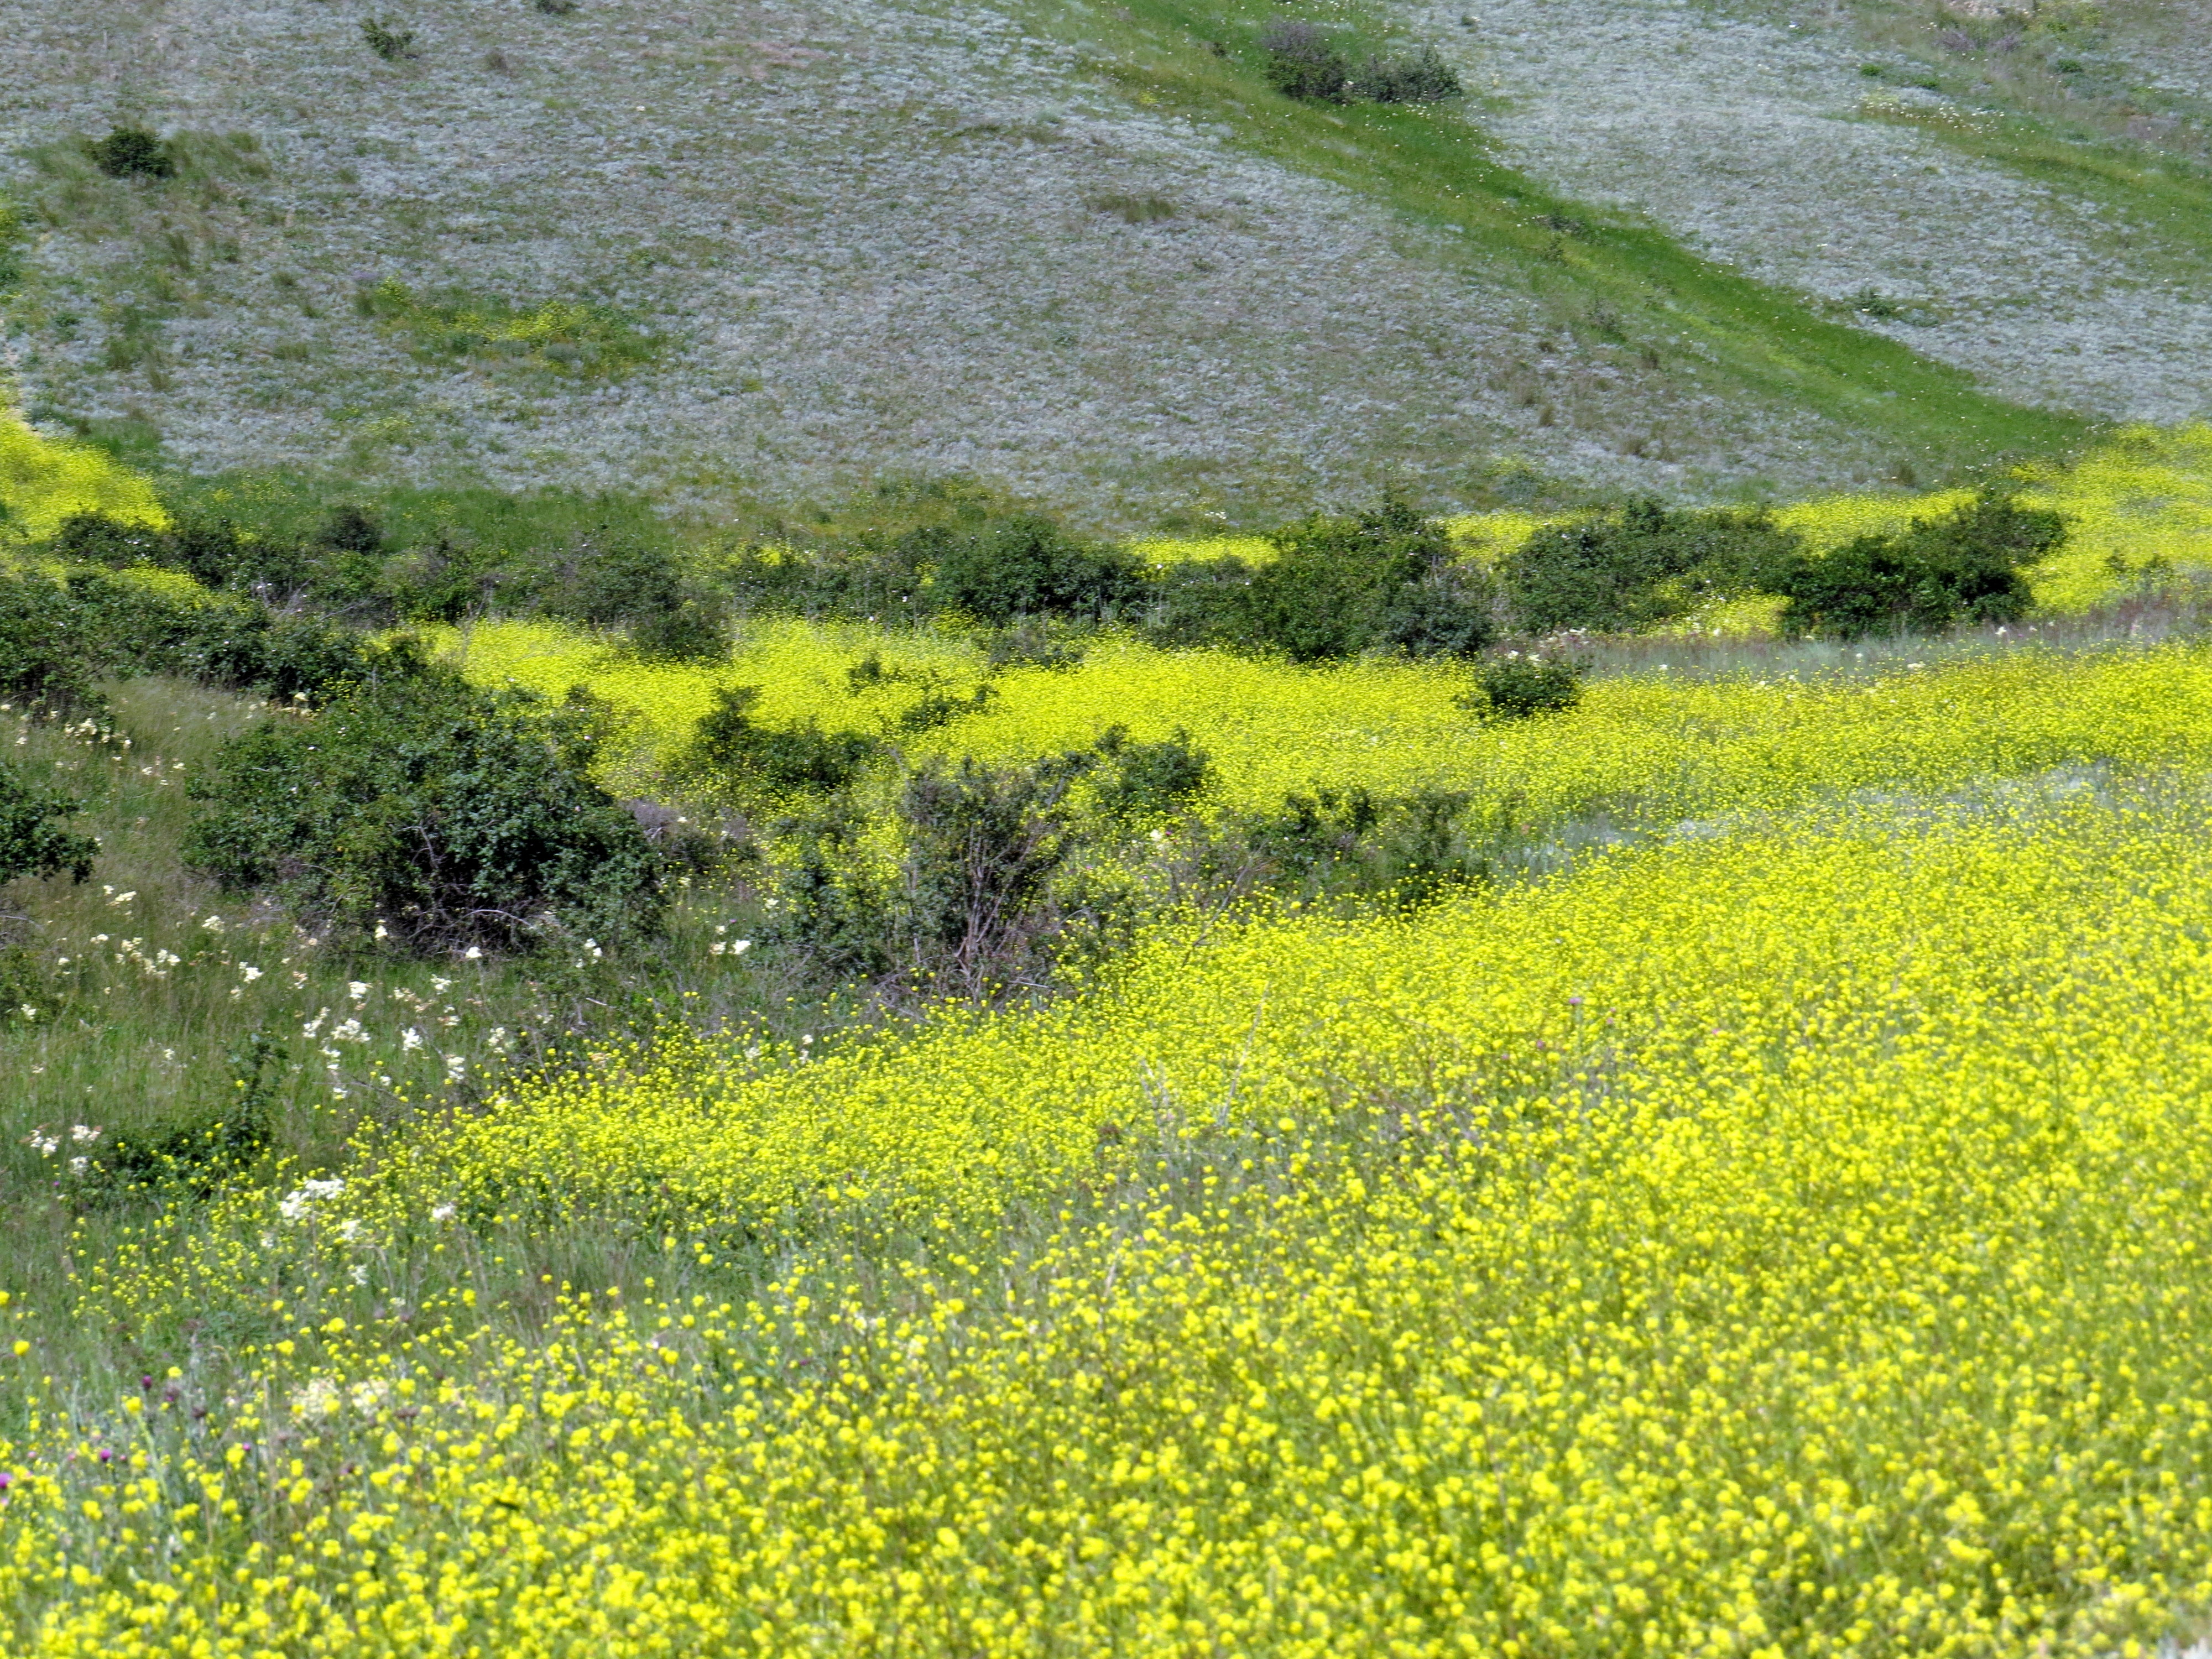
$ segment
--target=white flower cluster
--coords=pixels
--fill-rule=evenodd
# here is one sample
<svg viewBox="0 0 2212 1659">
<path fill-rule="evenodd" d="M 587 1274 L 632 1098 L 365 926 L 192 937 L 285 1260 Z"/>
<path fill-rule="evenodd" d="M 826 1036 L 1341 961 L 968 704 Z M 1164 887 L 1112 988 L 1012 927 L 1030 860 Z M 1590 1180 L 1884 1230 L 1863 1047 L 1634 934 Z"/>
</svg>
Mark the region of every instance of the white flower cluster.
<svg viewBox="0 0 2212 1659">
<path fill-rule="evenodd" d="M 343 1193 L 346 1183 L 343 1178 L 333 1177 L 323 1179 L 310 1178 L 279 1200 L 279 1212 L 285 1220 L 296 1222 L 311 1216 L 314 1205 L 336 1198 Z"/>
</svg>

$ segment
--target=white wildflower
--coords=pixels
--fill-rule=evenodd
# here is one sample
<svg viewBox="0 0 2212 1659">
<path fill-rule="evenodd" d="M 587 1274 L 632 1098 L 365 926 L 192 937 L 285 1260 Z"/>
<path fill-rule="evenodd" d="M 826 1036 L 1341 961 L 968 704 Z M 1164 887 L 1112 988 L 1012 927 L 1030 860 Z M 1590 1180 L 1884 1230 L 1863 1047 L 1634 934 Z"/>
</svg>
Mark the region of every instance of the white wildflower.
<svg viewBox="0 0 2212 1659">
<path fill-rule="evenodd" d="M 364 1000 L 370 993 L 371 986 L 366 981 L 350 981 L 348 988 L 350 999 L 357 1003 Z"/>
<path fill-rule="evenodd" d="M 322 1024 L 332 1011 L 327 1006 L 321 1008 L 314 1018 L 301 1027 L 303 1038 L 313 1039 L 319 1036 Z"/>
<path fill-rule="evenodd" d="M 333 1177 L 325 1179 L 311 1178 L 279 1200 L 279 1213 L 288 1221 L 301 1220 L 308 1215 L 315 1204 L 337 1197 L 343 1192 L 346 1183 L 343 1178 Z"/>
<path fill-rule="evenodd" d="M 450 1201 L 433 1206 L 429 1212 L 431 1220 L 442 1224 L 451 1222 L 456 1214 L 456 1206 Z"/>
<path fill-rule="evenodd" d="M 240 964 L 240 973 L 245 982 L 250 984 L 263 975 L 263 970 L 257 966 L 247 964 Z"/>
<path fill-rule="evenodd" d="M 448 1082 L 457 1084 L 464 1080 L 467 1069 L 467 1061 L 465 1056 L 458 1054 L 446 1054 L 444 1060 Z"/>
<path fill-rule="evenodd" d="M 69 1163 L 69 1168 L 72 1176 L 82 1177 L 86 1174 L 89 1166 L 89 1158 L 83 1156 L 71 1158 Z"/>
<path fill-rule="evenodd" d="M 73 1125 L 70 1132 L 71 1139 L 75 1143 L 82 1146 L 94 1144 L 100 1139 L 102 1133 L 101 1127 L 80 1124 Z"/>
<path fill-rule="evenodd" d="M 352 1283 L 358 1286 L 365 1287 L 369 1282 L 369 1267 L 365 1264 L 358 1264 L 352 1268 L 349 1274 Z"/>
<path fill-rule="evenodd" d="M 292 1395 L 290 1403 L 293 1415 L 304 1418 L 326 1418 L 337 1413 L 341 1406 L 341 1396 L 336 1385 L 328 1378 L 314 1377 Z"/>
<path fill-rule="evenodd" d="M 408 1027 L 402 1033 L 403 1052 L 412 1052 L 422 1048 L 423 1044 L 423 1036 L 418 1028 Z"/>
<path fill-rule="evenodd" d="M 204 929 L 219 933 L 224 930 L 225 924 L 220 915 L 210 915 L 203 921 L 201 925 Z M 117 902 L 123 902 L 119 898 Z"/>
<path fill-rule="evenodd" d="M 480 960 L 483 953 L 478 946 L 471 945 L 464 954 L 464 960 L 473 961 Z"/>
</svg>

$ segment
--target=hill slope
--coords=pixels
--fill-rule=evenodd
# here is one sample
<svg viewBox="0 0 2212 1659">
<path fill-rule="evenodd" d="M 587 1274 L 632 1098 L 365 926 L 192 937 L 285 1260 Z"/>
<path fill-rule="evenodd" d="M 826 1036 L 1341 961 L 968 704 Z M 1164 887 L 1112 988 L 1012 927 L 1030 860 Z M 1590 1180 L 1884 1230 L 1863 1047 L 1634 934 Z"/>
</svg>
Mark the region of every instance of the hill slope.
<svg viewBox="0 0 2212 1659">
<path fill-rule="evenodd" d="M 2025 122 L 2019 97 L 1969 132 L 1914 112 L 1947 96 L 1857 74 L 1887 15 L 1753 15 L 1607 0 L 1345 18 L 1367 40 L 1436 40 L 1479 95 L 1445 111 L 1312 110 L 1267 93 L 1257 70 L 1260 5 L 1012 8 L 769 3 L 681 11 L 602 0 L 567 16 L 426 0 L 386 19 L 419 56 L 380 62 L 353 14 L 304 1 L 75 6 L 32 0 L 0 50 L 0 113 L 30 236 L 9 328 L 13 366 L 33 415 L 145 441 L 190 467 L 325 466 L 358 478 L 641 488 L 679 509 L 836 495 L 889 472 L 967 471 L 1122 526 L 1212 513 L 1252 521 L 1400 480 L 1453 503 L 1492 494 L 1508 457 L 1565 477 L 1682 493 L 1844 485 L 2067 444 L 2086 414 L 2172 418 L 2191 413 L 2212 331 L 2186 289 L 2198 251 L 2175 223 L 2200 186 L 2179 116 L 2148 140 Z M 187 137 L 183 176 L 161 183 L 101 178 L 75 141 L 133 119 Z M 614 367 L 567 366 L 524 338 L 550 301 L 599 307 L 572 333 Z M 2111 35 L 2194 97 L 2187 48 L 2112 25 Z M 2038 144 L 2073 170 L 2063 186 L 2033 177 Z M 1877 289 L 1886 319 L 1834 301 Z"/>
</svg>

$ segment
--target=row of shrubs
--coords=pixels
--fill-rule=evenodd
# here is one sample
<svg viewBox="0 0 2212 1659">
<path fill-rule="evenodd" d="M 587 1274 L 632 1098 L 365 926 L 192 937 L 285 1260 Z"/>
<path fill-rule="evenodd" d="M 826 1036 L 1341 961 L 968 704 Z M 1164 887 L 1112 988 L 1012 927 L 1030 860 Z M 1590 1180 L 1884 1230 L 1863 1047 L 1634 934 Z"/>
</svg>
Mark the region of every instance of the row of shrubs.
<svg viewBox="0 0 2212 1659">
<path fill-rule="evenodd" d="M 1150 568 L 1119 547 L 1083 541 L 1044 518 L 1014 518 L 970 531 L 933 527 L 828 550 L 750 549 L 726 572 L 726 586 L 738 607 L 890 622 L 953 614 L 1003 630 L 1045 618 L 1074 624 L 1127 623 L 1162 645 L 1267 651 L 1311 662 L 1382 650 L 1418 657 L 1477 655 L 1504 635 L 1629 631 L 1669 621 L 1711 601 L 1767 592 L 1786 600 L 1783 625 L 1793 631 L 1842 637 L 2017 619 L 2031 602 L 2026 572 L 2063 543 L 2062 520 L 2001 495 L 1983 495 L 1953 514 L 1820 552 L 1759 511 L 1679 510 L 1643 500 L 1616 514 L 1535 532 L 1489 573 L 1458 559 L 1438 526 L 1397 501 L 1352 516 L 1311 518 L 1276 534 L 1277 557 L 1258 567 L 1236 556 Z"/>
<path fill-rule="evenodd" d="M 160 530 L 88 514 L 65 520 L 46 550 L 67 565 L 120 570 L 145 566 L 181 570 L 212 591 L 284 610 L 311 609 L 360 626 L 459 620 L 489 612 L 544 615 L 591 627 L 627 629 L 641 650 L 678 657 L 715 653 L 726 647 L 730 598 L 703 580 L 670 544 L 611 527 L 585 531 L 551 544 L 509 548 L 444 532 L 419 546 L 397 547 L 374 514 L 357 505 L 335 507 L 313 532 L 294 538 L 249 532 L 220 516 L 193 513 Z"/>
<path fill-rule="evenodd" d="M 1401 501 L 1347 516 L 1314 516 L 1275 533 L 1276 558 L 1257 565 L 1233 556 L 1154 568 L 1121 547 L 1075 534 L 1047 516 L 1016 514 L 856 537 L 823 548 L 751 545 L 724 557 L 691 556 L 632 532 L 586 531 L 552 545 L 502 549 L 440 534 L 425 545 L 395 550 L 373 514 L 348 506 L 296 540 L 246 534 L 221 520 L 195 517 L 161 532 L 87 515 L 64 523 L 50 551 L 69 564 L 179 568 L 215 591 L 369 624 L 538 613 L 595 628 L 623 629 L 640 653 L 678 658 L 721 654 L 735 616 L 763 611 L 896 623 L 952 618 L 993 631 L 1003 659 L 1071 660 L 1050 631 L 1119 624 L 1163 645 L 1268 652 L 1307 663 L 1383 650 L 1418 657 L 1475 657 L 1504 636 L 1637 630 L 1680 617 L 1710 601 L 1763 592 L 1784 599 L 1785 629 L 1839 637 L 2017 619 L 2030 604 L 2026 572 L 2063 542 L 2059 517 L 1990 493 L 1947 515 L 1821 551 L 1758 511 L 1673 509 L 1654 501 L 1532 535 L 1490 572 L 1459 560 L 1440 527 Z"/>
</svg>

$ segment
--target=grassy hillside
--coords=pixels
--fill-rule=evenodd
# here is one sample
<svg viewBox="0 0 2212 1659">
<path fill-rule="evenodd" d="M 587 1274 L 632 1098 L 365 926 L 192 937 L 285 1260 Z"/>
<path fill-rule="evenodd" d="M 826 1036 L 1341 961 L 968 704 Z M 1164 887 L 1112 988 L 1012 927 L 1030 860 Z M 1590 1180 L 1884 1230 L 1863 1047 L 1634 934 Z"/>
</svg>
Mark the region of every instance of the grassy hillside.
<svg viewBox="0 0 2212 1659">
<path fill-rule="evenodd" d="M 2172 143 L 1999 103 L 1921 88 L 1901 48 L 1874 79 L 1873 21 L 1824 13 L 1819 27 L 1589 0 L 1536 11 L 1337 13 L 1348 40 L 1435 42 L 1475 95 L 1433 110 L 1302 107 L 1267 89 L 1256 70 L 1261 8 L 1178 4 L 1006 13 L 762 5 L 711 19 L 590 4 L 565 17 L 424 4 L 404 16 L 417 57 L 380 61 L 351 16 L 278 3 L 222 12 L 38 4 L 5 45 L 9 184 L 27 229 L 9 332 L 33 411 L 200 468 L 307 466 L 368 482 L 636 488 L 678 513 L 834 500 L 890 473 L 967 472 L 1122 528 L 1266 520 L 1399 482 L 1446 506 L 1480 506 L 1526 465 L 1588 486 L 1707 494 L 1923 479 L 2075 441 L 2082 418 L 2194 416 L 2200 174 Z M 179 138 L 183 165 L 164 183 L 101 178 L 80 142 L 140 118 Z"/>
</svg>

